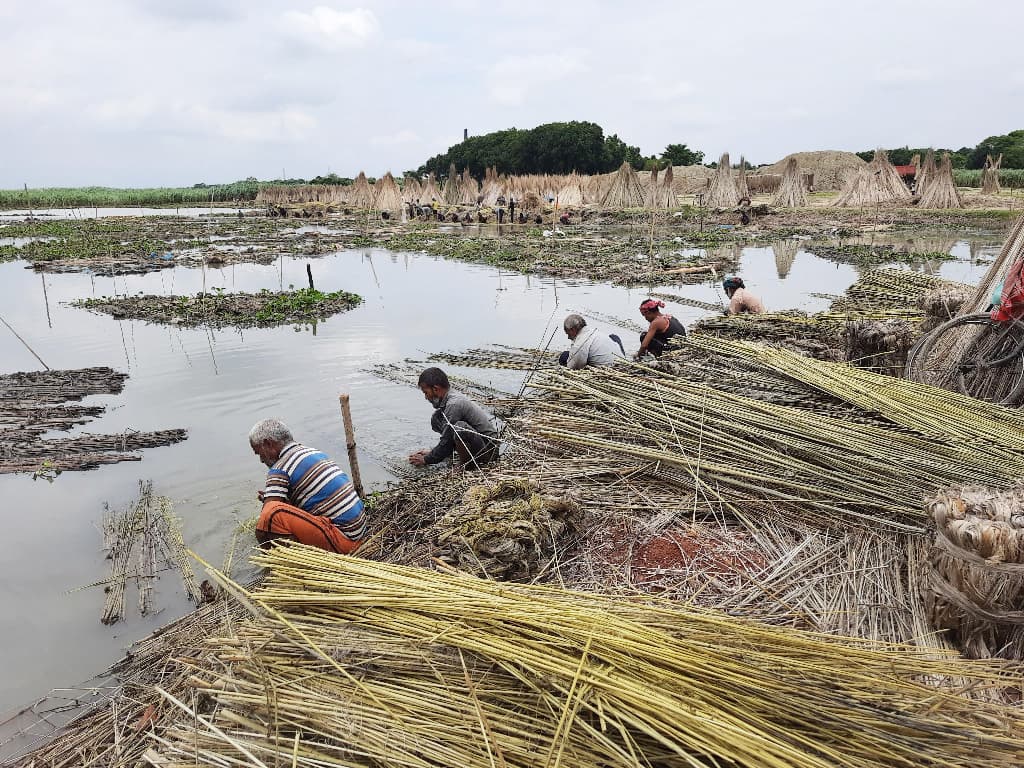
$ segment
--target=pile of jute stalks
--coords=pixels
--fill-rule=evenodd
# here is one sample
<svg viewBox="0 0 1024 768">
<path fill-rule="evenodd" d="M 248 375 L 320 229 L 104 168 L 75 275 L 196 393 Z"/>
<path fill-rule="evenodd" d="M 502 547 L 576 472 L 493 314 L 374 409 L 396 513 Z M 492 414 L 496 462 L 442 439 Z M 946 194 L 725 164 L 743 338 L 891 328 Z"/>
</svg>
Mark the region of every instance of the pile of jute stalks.
<svg viewBox="0 0 1024 768">
<path fill-rule="evenodd" d="M 952 679 L 983 688 L 1014 686 L 1020 681 L 1002 662 L 939 658 L 902 646 L 882 647 L 758 624 L 710 612 L 662 607 L 551 588 L 504 584 L 458 575 L 382 564 L 289 545 L 255 558 L 270 571 L 263 587 L 248 592 L 224 580 L 224 586 L 250 607 L 255 617 L 208 641 L 204 655 L 179 662 L 192 670 L 188 691 L 176 696 L 160 689 L 166 703 L 146 757 L 151 765 L 428 766 L 744 766 L 800 768 L 920 765 L 922 760 L 947 766 L 1006 766 L 1024 756 L 1023 717 L 1013 706 L 964 700 L 952 690 L 923 681 Z"/>
</svg>

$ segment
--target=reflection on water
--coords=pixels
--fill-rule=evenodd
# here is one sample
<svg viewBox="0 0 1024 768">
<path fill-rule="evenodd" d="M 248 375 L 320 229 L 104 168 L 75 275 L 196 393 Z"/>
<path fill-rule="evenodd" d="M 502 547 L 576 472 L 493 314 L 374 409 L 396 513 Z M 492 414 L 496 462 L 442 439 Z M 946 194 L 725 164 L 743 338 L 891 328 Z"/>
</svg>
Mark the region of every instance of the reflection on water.
<svg viewBox="0 0 1024 768">
<path fill-rule="evenodd" d="M 372 366 L 423 358 L 430 353 L 499 344 L 567 348 L 560 321 L 570 311 L 641 322 L 637 307 L 649 290 L 669 292 L 706 302 L 724 302 L 717 283 L 624 288 L 527 276 L 427 256 L 353 250 L 310 261 L 316 286 L 323 291 L 343 289 L 363 295 L 364 305 L 315 326 L 265 329 L 180 329 L 95 315 L 66 304 L 81 297 L 143 293 L 186 294 L 219 288 L 237 292 L 306 285 L 306 259 L 283 258 L 271 265 L 235 265 L 219 269 L 171 269 L 145 275 L 102 277 L 84 274 L 37 275 L 20 263 L 0 263 L 0 313 L 51 368 L 108 365 L 131 373 L 123 394 L 88 400 L 108 405 L 108 413 L 85 429 L 101 432 L 187 427 L 191 435 L 185 443 L 146 451 L 142 463 L 124 463 L 85 473 L 66 473 L 50 484 L 22 476 L 0 476 L 0 492 L 6 502 L 4 557 L 0 568 L 6 599 L 0 630 L 7 656 L 0 710 L 30 699 L 50 688 L 88 678 L 119 656 L 125 646 L 189 609 L 176 580 L 165 575 L 156 602 L 164 612 L 105 628 L 99 621 L 104 595 L 98 590 L 68 592 L 106 576 L 98 527 L 104 501 L 121 508 L 135 496 L 140 478 L 152 478 L 155 492 L 173 498 L 188 544 L 201 556 L 219 565 L 238 522 L 255 515 L 263 469 L 246 444 L 247 429 L 260 418 L 277 415 L 292 427 L 298 439 L 346 460 L 338 393 L 350 393 L 363 477 L 368 487 L 382 487 L 391 477 L 383 465 L 435 440 L 427 422 L 431 411 L 417 390 L 381 380 L 365 371 Z M 829 303 L 813 292 L 841 293 L 858 276 L 855 267 L 823 261 L 794 242 L 742 249 L 740 273 L 771 309 L 821 310 Z M 38 369 L 38 361 L 12 334 L 0 326 L 2 372 Z M 960 260 L 933 265 L 944 277 L 975 281 L 985 266 L 972 264 L 969 243 L 952 246 Z M 471 369 L 453 372 L 516 393 L 522 373 Z M 689 324 L 705 314 L 705 310 L 670 304 L 668 310 Z M 629 352 L 639 345 L 634 331 L 623 335 Z"/>
</svg>

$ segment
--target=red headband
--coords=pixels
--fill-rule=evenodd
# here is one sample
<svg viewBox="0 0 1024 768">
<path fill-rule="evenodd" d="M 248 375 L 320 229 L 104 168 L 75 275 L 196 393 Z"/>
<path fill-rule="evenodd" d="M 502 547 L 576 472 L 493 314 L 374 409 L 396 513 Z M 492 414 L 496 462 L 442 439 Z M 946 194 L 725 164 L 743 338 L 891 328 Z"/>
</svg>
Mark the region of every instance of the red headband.
<svg viewBox="0 0 1024 768">
<path fill-rule="evenodd" d="M 648 299 L 640 305 L 640 309 L 645 311 L 649 310 L 653 310 L 665 306 L 664 302 L 652 299 Z"/>
</svg>

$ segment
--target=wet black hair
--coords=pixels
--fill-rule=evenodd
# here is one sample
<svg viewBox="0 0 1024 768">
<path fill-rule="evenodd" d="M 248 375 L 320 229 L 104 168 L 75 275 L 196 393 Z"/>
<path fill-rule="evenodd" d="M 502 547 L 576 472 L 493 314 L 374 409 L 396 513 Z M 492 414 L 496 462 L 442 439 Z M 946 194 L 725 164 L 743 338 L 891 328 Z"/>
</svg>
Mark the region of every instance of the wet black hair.
<svg viewBox="0 0 1024 768">
<path fill-rule="evenodd" d="M 418 386 L 422 387 L 426 386 L 428 387 L 437 386 L 446 389 L 450 388 L 449 380 L 444 371 L 436 367 L 431 367 L 422 371 L 418 380 Z"/>
</svg>

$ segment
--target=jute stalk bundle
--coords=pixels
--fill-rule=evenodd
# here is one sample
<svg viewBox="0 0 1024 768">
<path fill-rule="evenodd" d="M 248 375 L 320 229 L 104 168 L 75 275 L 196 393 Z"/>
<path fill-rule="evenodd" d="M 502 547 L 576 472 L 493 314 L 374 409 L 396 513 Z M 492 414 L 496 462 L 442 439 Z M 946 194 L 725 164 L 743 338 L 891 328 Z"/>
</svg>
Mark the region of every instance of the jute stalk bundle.
<svg viewBox="0 0 1024 768">
<path fill-rule="evenodd" d="M 712 180 L 706 203 L 709 207 L 720 208 L 731 208 L 737 205 L 740 197 L 733 177 L 728 153 L 724 153 L 720 158 L 717 170 Z"/>
<path fill-rule="evenodd" d="M 420 197 L 421 203 L 428 204 L 432 201 L 442 201 L 442 195 L 437 185 L 433 171 L 428 176 L 427 180 L 422 187 Z"/>
<path fill-rule="evenodd" d="M 921 592 L 933 623 L 939 629 L 951 630 L 962 649 L 971 658 L 999 657 L 1017 660 L 1024 660 L 1024 483 L 1004 491 L 978 486 L 954 487 L 939 493 L 928 501 L 927 507 L 936 524 L 935 543 L 929 555 Z"/>
<path fill-rule="evenodd" d="M 931 275 L 891 267 L 872 270 L 864 274 L 846 290 L 845 295 L 833 301 L 829 311 L 854 315 L 882 311 L 902 311 L 910 318 L 920 315 L 919 303 L 927 292 L 939 289 L 956 291 L 973 289 L 968 286 Z"/>
<path fill-rule="evenodd" d="M 394 213 L 401 211 L 403 204 L 403 198 L 402 193 L 389 170 L 375 185 L 376 194 L 375 209 L 381 211 L 386 211 Z"/>
<path fill-rule="evenodd" d="M 951 161 L 949 153 L 944 153 L 938 169 L 929 176 L 927 186 L 921 196 L 919 207 L 933 209 L 963 208 L 963 202 L 953 180 Z"/>
<path fill-rule="evenodd" d="M 580 206 L 584 204 L 585 196 L 580 176 L 574 173 L 569 176 L 559 189 L 556 198 L 561 206 Z"/>
<path fill-rule="evenodd" d="M 786 164 L 778 192 L 773 200 L 772 205 L 778 207 L 806 207 L 807 201 L 803 175 L 800 171 L 795 157 L 790 157 Z"/>
<path fill-rule="evenodd" d="M 888 159 L 887 154 L 883 149 L 877 149 L 871 162 L 859 170 L 856 176 L 847 185 L 833 205 L 841 207 L 861 207 L 884 203 L 908 202 L 913 197 L 905 183 Z"/>
<path fill-rule="evenodd" d="M 746 172 L 746 166 L 745 157 L 741 155 L 741 157 L 736 179 L 736 185 L 737 193 L 739 198 L 750 197 L 750 190 L 747 183 Z"/>
<path fill-rule="evenodd" d="M 915 383 L 907 380 L 881 376 L 849 366 L 806 359 L 785 350 L 776 350 L 756 344 L 700 337 L 688 342 L 704 350 L 742 357 L 747 362 L 756 361 L 761 365 L 850 403 L 866 411 L 880 414 L 895 425 L 938 440 L 963 445 L 986 445 L 986 457 L 978 457 L 982 463 L 1002 466 L 1006 471 L 1000 471 L 1004 483 L 1024 474 L 1024 446 L 1015 435 L 1024 431 L 1024 413 L 956 393 Z M 976 482 L 986 482 L 963 466 L 961 477 L 976 478 Z"/>
<path fill-rule="evenodd" d="M 923 520 L 918 500 L 935 487 L 964 476 L 998 486 L 1024 473 L 1024 448 L 1011 438 L 1001 409 L 949 393 L 755 344 L 693 336 L 685 346 L 712 353 L 730 349 L 743 363 L 781 369 L 802 386 L 819 388 L 891 423 L 860 424 L 730 393 L 670 375 L 640 377 L 627 369 L 600 369 L 540 376 L 535 387 L 546 395 L 530 405 L 532 434 L 556 445 L 593 448 L 610 454 L 647 462 L 676 472 L 680 485 L 724 504 L 751 497 L 785 506 L 785 514 L 812 524 L 843 524 L 919 531 Z M 990 443 L 994 452 L 974 450 L 979 438 Z M 963 412 L 964 424 L 947 416 L 954 408 Z M 905 384 L 894 399 L 887 390 Z M 746 377 L 759 375 L 755 366 Z M 1024 421 L 1010 414 L 1010 421 Z"/>
<path fill-rule="evenodd" d="M 999 178 L 999 171 L 1003 157 L 1001 153 L 997 159 L 993 159 L 991 155 L 987 154 L 982 174 L 981 190 L 983 194 L 998 194 L 1001 189 Z"/>
<path fill-rule="evenodd" d="M 643 207 L 645 202 L 644 192 L 637 177 L 636 171 L 625 160 L 613 177 L 611 183 L 602 197 L 601 205 L 606 208 L 621 209 Z"/>
<path fill-rule="evenodd" d="M 449 205 L 456 205 L 460 203 L 461 199 L 460 177 L 454 163 L 450 163 L 447 177 L 444 181 L 442 191 L 442 198 L 445 203 Z"/>
<path fill-rule="evenodd" d="M 372 209 L 375 201 L 375 192 L 372 186 L 369 182 L 364 172 L 361 170 L 356 179 L 348 191 L 347 197 L 347 201 L 353 208 L 363 210 Z"/>
<path fill-rule="evenodd" d="M 1024 750 L 1019 713 L 1011 706 L 972 702 L 921 680 L 961 676 L 980 688 L 1014 684 L 1014 674 L 998 663 L 939 658 L 899 645 L 875 650 L 858 641 L 834 639 L 732 619 L 718 613 L 664 608 L 552 588 L 519 586 L 376 563 L 299 547 L 281 547 L 254 559 L 271 572 L 264 587 L 251 593 L 224 583 L 258 614 L 230 636 L 210 639 L 208 659 L 191 660 L 193 688 L 207 704 L 200 710 L 187 698 L 168 695 L 167 729 L 149 756 L 157 764 L 344 765 L 459 766 L 691 766 L 720 765 L 807 768 L 916 765 L 923 754 L 941 765 L 987 768 L 1012 764 Z"/>
<path fill-rule="evenodd" d="M 422 186 L 420 180 L 414 176 L 404 176 L 402 186 L 402 197 L 405 202 L 415 202 L 418 200 L 422 201 Z"/>
<path fill-rule="evenodd" d="M 468 166 L 463 171 L 459 186 L 460 193 L 461 197 L 460 202 L 465 205 L 474 205 L 478 203 L 479 190 L 479 186 L 476 179 L 471 175 Z"/>
<path fill-rule="evenodd" d="M 919 197 L 923 197 L 930 184 L 935 178 L 937 171 L 935 160 L 934 151 L 930 148 L 926 154 L 923 165 L 917 165 L 918 169 L 915 178 L 916 193 Z"/>
</svg>

